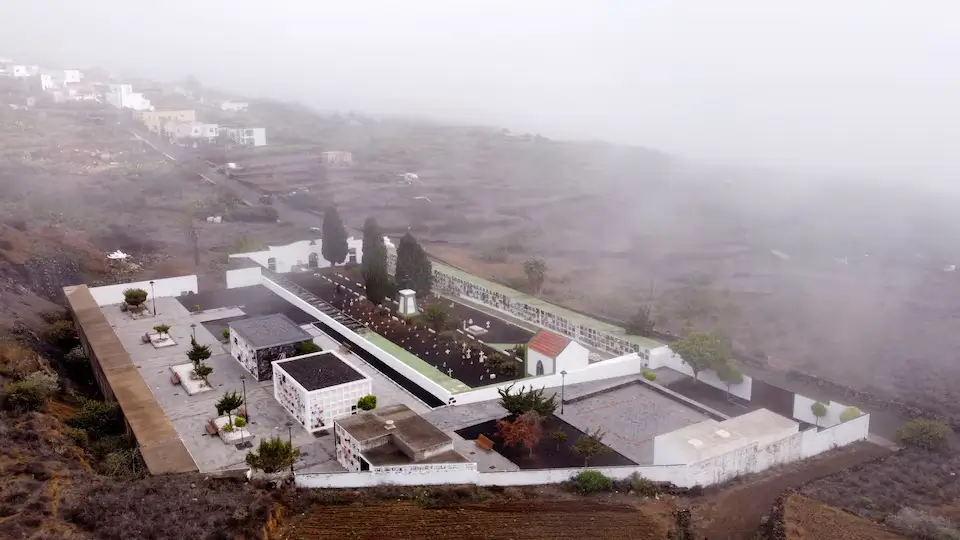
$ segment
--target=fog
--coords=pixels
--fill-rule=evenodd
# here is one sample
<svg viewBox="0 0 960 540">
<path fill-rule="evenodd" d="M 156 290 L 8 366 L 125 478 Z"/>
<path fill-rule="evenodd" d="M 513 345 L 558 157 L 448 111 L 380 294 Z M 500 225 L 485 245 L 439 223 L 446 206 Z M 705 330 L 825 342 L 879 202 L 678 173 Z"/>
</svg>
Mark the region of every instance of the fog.
<svg viewBox="0 0 960 540">
<path fill-rule="evenodd" d="M 317 108 L 422 116 L 497 125 L 561 138 L 596 138 L 641 145 L 703 160 L 868 179 L 947 186 L 960 170 L 960 156 L 952 148 L 960 136 L 960 75 L 954 65 L 960 54 L 960 7 L 954 2 L 911 2 L 870 0 L 775 2 L 766 0 L 681 3 L 670 1 L 579 2 L 545 1 L 463 3 L 436 1 L 385 2 L 119 1 L 36 0 L 3 3 L 0 55 L 67 67 L 100 65 L 124 73 L 172 80 L 192 73 L 207 85 L 255 96 L 297 99 Z"/>
</svg>

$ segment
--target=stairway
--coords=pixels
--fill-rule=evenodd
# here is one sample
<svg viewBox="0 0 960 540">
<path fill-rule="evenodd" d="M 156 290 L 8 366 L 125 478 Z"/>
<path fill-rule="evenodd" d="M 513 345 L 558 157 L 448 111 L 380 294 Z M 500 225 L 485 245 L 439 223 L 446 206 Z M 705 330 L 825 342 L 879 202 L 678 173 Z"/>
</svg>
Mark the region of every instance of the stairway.
<svg viewBox="0 0 960 540">
<path fill-rule="evenodd" d="M 312 293 L 279 274 L 266 269 L 262 269 L 263 274 L 289 291 L 352 331 L 356 332 L 366 327 L 363 324 L 351 316 L 344 313 L 332 305 L 321 299 Z"/>
</svg>

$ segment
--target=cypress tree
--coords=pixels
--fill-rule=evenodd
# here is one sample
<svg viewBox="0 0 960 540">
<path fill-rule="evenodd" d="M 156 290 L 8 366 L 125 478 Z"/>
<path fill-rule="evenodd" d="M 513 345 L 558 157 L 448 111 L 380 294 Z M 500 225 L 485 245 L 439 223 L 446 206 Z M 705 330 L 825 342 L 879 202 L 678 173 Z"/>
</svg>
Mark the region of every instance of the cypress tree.
<svg viewBox="0 0 960 540">
<path fill-rule="evenodd" d="M 432 282 L 432 265 L 424 250 L 409 231 L 400 240 L 397 250 L 397 266 L 395 274 L 397 286 L 401 289 L 413 289 L 422 297 L 430 293 Z"/>
<path fill-rule="evenodd" d="M 322 257 L 333 265 L 340 264 L 345 261 L 348 253 L 347 234 L 343 223 L 335 206 L 330 205 L 325 212 L 322 227 Z"/>
<path fill-rule="evenodd" d="M 386 298 L 393 297 L 393 286 L 387 272 L 387 255 L 382 232 L 376 220 L 371 217 L 366 220 L 364 225 L 361 267 L 364 284 L 368 298 L 378 304 Z"/>
</svg>

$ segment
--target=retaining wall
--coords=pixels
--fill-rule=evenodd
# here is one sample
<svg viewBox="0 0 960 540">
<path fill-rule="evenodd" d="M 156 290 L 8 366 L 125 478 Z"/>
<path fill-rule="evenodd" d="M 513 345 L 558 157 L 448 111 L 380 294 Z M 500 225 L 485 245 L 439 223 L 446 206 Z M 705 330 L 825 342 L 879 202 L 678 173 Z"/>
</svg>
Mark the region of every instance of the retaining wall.
<svg viewBox="0 0 960 540">
<path fill-rule="evenodd" d="M 829 401 L 820 401 L 826 408 L 827 414 L 822 418 L 817 418 L 813 413 L 811 407 L 818 401 L 796 393 L 794 397 L 793 418 L 822 427 L 831 427 L 840 424 L 840 414 L 849 407 L 839 402 Z"/>
<path fill-rule="evenodd" d="M 811 428 L 803 432 L 803 455 L 808 457 L 842 446 L 867 439 L 869 431 L 870 414 L 864 414 L 857 418 L 825 429 Z"/>
<path fill-rule="evenodd" d="M 227 288 L 236 288 L 257 285 L 261 284 L 261 267 L 257 266 L 258 267 L 243 268 L 226 271 L 226 284 Z"/>
<path fill-rule="evenodd" d="M 169 297 L 177 297 L 189 292 L 198 293 L 198 283 L 196 275 L 175 277 L 152 280 L 154 284 L 151 289 L 150 280 L 120 284 L 111 285 L 89 288 L 90 293 L 99 306 L 118 304 L 124 302 L 123 290 L 141 288 L 148 293 L 147 305 L 149 306 L 150 298 Z"/>
</svg>

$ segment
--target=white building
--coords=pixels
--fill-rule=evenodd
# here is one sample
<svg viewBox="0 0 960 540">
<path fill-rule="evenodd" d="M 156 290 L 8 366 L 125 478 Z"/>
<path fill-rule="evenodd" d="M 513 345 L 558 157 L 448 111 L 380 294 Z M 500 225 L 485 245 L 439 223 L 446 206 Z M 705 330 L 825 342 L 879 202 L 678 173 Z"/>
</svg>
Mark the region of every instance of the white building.
<svg viewBox="0 0 960 540">
<path fill-rule="evenodd" d="M 117 108 L 128 108 L 139 111 L 147 110 L 151 110 L 152 107 L 149 99 L 144 98 L 142 94 L 134 92 L 131 84 L 110 84 L 105 97 L 108 103 Z"/>
<path fill-rule="evenodd" d="M 51 74 L 45 73 L 41 73 L 39 76 L 42 90 L 45 91 L 54 89 L 56 87 L 55 83 Z"/>
<path fill-rule="evenodd" d="M 372 393 L 372 380 L 335 351 L 326 351 L 273 362 L 274 397 L 307 431 L 314 432 L 330 428 L 335 420 L 359 412 L 358 403 L 359 399 Z"/>
<path fill-rule="evenodd" d="M 324 163 L 329 165 L 348 166 L 354 164 L 352 153 L 347 151 L 326 151 L 321 153 L 321 156 Z"/>
<path fill-rule="evenodd" d="M 418 472 L 452 470 L 476 470 L 476 464 L 469 461 L 455 450 L 451 437 L 404 405 L 398 404 L 333 421 L 338 462 L 351 472 L 365 471 L 389 473 Z"/>
<path fill-rule="evenodd" d="M 65 84 L 74 83 L 80 83 L 83 77 L 81 70 L 72 69 L 63 70 L 63 81 Z"/>
<path fill-rule="evenodd" d="M 265 128 L 243 128 L 225 127 L 220 129 L 220 132 L 230 138 L 237 144 L 247 146 L 252 146 L 257 147 L 267 145 L 266 139 Z"/>
<path fill-rule="evenodd" d="M 313 337 L 283 314 L 268 315 L 229 322 L 231 354 L 245 369 L 259 381 L 272 379 L 274 371 L 271 364 L 275 361 L 300 356 L 300 344 L 313 341 Z"/>
<path fill-rule="evenodd" d="M 30 73 L 28 66 L 24 65 L 13 65 L 10 70 L 10 74 L 14 77 L 29 77 Z"/>
<path fill-rule="evenodd" d="M 279 246 L 269 246 L 267 250 L 229 255 L 233 258 L 249 258 L 264 267 L 280 273 L 287 273 L 293 271 L 329 267 L 330 263 L 322 258 L 322 239 L 298 241 L 290 244 Z M 360 263 L 362 259 L 362 238 L 349 237 L 347 241 L 348 248 L 347 263 Z"/>
<path fill-rule="evenodd" d="M 183 122 L 172 120 L 164 124 L 164 134 L 171 139 L 177 141 L 191 140 L 194 141 L 206 141 L 211 142 L 215 141 L 218 135 L 219 129 L 218 125 L 214 124 L 197 122 Z"/>
<path fill-rule="evenodd" d="M 249 104 L 245 102 L 226 101 L 221 104 L 221 109 L 225 111 L 232 111 L 236 112 L 245 111 L 249 109 Z"/>
<path fill-rule="evenodd" d="M 589 364 L 589 350 L 575 341 L 560 335 L 541 329 L 527 344 L 526 373 L 530 376 L 551 375 L 560 371 L 586 368 Z"/>
<path fill-rule="evenodd" d="M 735 450 L 743 449 L 744 458 L 753 455 L 753 450 L 784 440 L 799 432 L 799 423 L 765 409 L 760 409 L 720 422 L 713 420 L 706 420 L 665 434 L 657 435 L 654 439 L 654 465 L 687 465 L 701 462 L 732 453 L 736 456 Z M 797 452 L 803 452 L 798 445 Z"/>
</svg>

